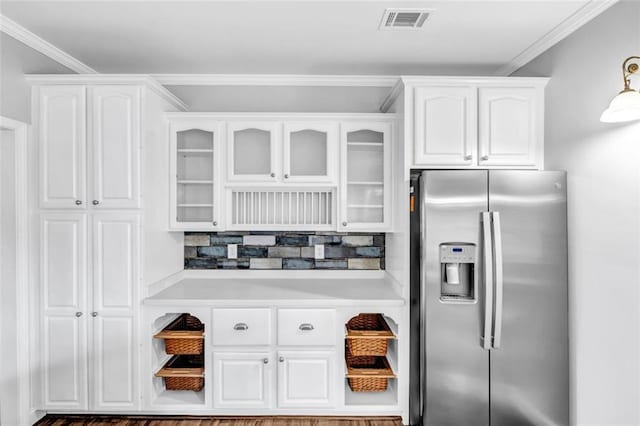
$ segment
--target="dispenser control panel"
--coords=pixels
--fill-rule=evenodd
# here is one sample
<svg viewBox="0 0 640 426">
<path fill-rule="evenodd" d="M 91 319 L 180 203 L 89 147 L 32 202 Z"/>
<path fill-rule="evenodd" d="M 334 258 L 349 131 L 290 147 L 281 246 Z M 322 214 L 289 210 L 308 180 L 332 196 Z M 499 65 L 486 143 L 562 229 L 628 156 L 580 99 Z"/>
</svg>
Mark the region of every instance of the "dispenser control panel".
<svg viewBox="0 0 640 426">
<path fill-rule="evenodd" d="M 452 245 L 450 244 L 440 244 L 440 263 L 475 263 L 475 245 L 469 244 Z"/>
<path fill-rule="evenodd" d="M 444 303 L 475 303 L 476 299 L 476 274 L 475 270 L 476 250 L 476 246 L 472 243 L 452 242 L 440 243 L 439 247 L 441 276 L 440 289 L 440 300 Z"/>
</svg>

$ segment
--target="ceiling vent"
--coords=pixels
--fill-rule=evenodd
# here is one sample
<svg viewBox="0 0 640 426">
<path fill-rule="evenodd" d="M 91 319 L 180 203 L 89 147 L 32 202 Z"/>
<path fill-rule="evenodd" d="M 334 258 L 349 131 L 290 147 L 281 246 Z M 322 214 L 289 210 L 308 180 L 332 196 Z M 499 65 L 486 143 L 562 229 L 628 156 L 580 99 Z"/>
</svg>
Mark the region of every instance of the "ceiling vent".
<svg viewBox="0 0 640 426">
<path fill-rule="evenodd" d="M 395 30 L 406 29 L 411 30 L 420 29 L 433 10 L 425 9 L 392 8 L 391 8 L 385 9 L 379 28 L 381 30 Z"/>
</svg>

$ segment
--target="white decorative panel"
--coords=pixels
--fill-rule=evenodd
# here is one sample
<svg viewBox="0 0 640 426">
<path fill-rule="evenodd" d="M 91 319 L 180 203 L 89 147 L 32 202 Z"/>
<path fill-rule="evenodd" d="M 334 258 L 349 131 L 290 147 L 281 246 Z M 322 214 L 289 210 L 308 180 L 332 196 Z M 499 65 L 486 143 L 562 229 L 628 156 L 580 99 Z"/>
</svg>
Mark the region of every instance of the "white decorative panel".
<svg viewBox="0 0 640 426">
<path fill-rule="evenodd" d="M 108 309 L 129 310 L 133 309 L 134 291 L 138 284 L 138 252 L 139 216 L 132 214 L 96 214 L 93 218 L 93 241 L 94 253 L 93 270 L 94 308 L 98 310 Z"/>
<path fill-rule="evenodd" d="M 86 204 L 86 131 L 85 90 L 83 86 L 64 86 L 43 86 L 39 88 L 39 113 L 38 128 L 40 167 L 40 202 L 42 208 L 84 208 Z"/>
<path fill-rule="evenodd" d="M 137 403 L 134 396 L 137 392 L 136 367 L 135 359 L 137 352 L 135 345 L 135 333 L 133 317 L 107 317 L 100 313 L 97 317 L 91 319 L 94 323 L 93 332 L 94 345 L 93 356 L 95 363 L 93 370 L 95 376 L 94 397 L 94 409 L 119 409 L 123 407 L 134 407 Z"/>
<path fill-rule="evenodd" d="M 87 405 L 86 386 L 87 375 L 85 329 L 85 318 L 72 315 L 46 315 L 44 319 L 44 328 L 43 333 L 45 406 L 51 408 L 65 408 L 86 409 Z"/>
<path fill-rule="evenodd" d="M 93 191 L 91 198 L 97 202 L 96 207 L 113 208 L 139 208 L 140 193 L 140 88 L 133 86 L 95 86 L 90 89 L 91 103 L 91 139 L 90 148 L 92 160 Z"/>
</svg>

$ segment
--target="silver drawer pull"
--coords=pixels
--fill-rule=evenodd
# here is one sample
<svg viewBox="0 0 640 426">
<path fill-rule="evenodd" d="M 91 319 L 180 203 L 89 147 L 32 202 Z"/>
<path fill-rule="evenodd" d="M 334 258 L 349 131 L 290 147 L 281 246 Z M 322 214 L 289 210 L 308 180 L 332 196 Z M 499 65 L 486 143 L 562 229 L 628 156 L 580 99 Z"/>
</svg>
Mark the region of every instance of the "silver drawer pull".
<svg viewBox="0 0 640 426">
<path fill-rule="evenodd" d="M 314 326 L 312 324 L 308 323 L 307 323 L 300 324 L 299 329 L 299 330 L 304 331 L 310 331 L 314 330 Z"/>
<path fill-rule="evenodd" d="M 248 329 L 248 325 L 245 323 L 238 323 L 234 325 L 233 329 L 239 331 L 244 331 Z"/>
</svg>

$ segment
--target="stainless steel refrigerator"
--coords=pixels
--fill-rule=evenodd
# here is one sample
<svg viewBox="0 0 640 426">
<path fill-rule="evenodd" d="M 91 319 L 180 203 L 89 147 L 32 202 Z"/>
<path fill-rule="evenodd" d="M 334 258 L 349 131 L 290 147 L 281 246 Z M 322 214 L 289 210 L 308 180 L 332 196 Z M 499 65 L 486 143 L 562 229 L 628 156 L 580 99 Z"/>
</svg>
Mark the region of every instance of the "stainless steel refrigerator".
<svg viewBox="0 0 640 426">
<path fill-rule="evenodd" d="M 411 424 L 443 425 L 567 425 L 569 421 L 569 389 L 567 279 L 566 178 L 565 172 L 495 170 L 429 170 L 412 175 L 413 204 L 411 218 L 412 271 L 411 304 L 412 339 Z"/>
</svg>

